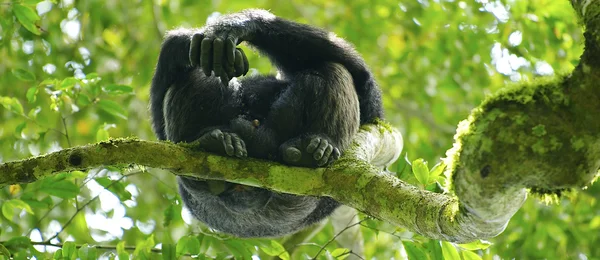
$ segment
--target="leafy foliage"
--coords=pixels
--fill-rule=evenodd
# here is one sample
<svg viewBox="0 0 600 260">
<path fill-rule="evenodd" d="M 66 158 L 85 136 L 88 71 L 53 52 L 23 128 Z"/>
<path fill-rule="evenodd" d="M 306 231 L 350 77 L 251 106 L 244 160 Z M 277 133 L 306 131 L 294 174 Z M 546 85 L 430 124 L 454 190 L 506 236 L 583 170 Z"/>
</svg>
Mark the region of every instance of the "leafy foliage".
<svg viewBox="0 0 600 260">
<path fill-rule="evenodd" d="M 253 7 L 269 9 L 280 16 L 326 28 L 354 43 L 373 70 L 383 90 L 388 121 L 403 131 L 407 159 L 398 161 L 391 169 L 406 181 L 429 190 L 443 192 L 443 164 L 428 168 L 426 162 L 436 162 L 451 145 L 455 125 L 487 95 L 512 82 L 571 70 L 581 54 L 581 32 L 567 1 L 536 0 L 528 1 L 393 1 L 386 0 L 326 1 L 184 1 L 46 1 L 19 0 L 0 3 L 0 146 L 0 162 L 18 159 L 115 137 L 134 135 L 144 139 L 153 139 L 147 114 L 148 90 L 164 30 L 180 26 L 199 26 L 213 15 Z M 296 244 L 292 238 L 243 240 L 220 235 L 192 221 L 181 205 L 173 176 L 164 171 L 132 167 L 124 170 L 111 168 L 61 174 L 35 183 L 10 186 L 0 189 L 0 259 L 29 257 L 62 259 L 135 258 L 154 258 L 173 259 L 180 256 L 247 259 L 251 257 L 293 259 L 308 257 L 339 259 L 354 257 L 353 252 L 332 239 L 336 234 L 331 226 L 315 227 L 315 232 Z M 450 259 L 535 258 L 600 258 L 600 220 L 597 202 L 600 188 L 596 185 L 587 191 L 571 195 L 573 200 L 561 200 L 561 207 L 547 206 L 530 199 L 513 219 L 503 234 L 492 240 L 492 247 L 483 242 L 461 245 L 429 240 L 397 227 L 361 216 L 360 226 L 365 244 L 364 253 L 367 258 Z M 273 72 L 267 60 L 247 50 L 254 72 Z"/>
</svg>

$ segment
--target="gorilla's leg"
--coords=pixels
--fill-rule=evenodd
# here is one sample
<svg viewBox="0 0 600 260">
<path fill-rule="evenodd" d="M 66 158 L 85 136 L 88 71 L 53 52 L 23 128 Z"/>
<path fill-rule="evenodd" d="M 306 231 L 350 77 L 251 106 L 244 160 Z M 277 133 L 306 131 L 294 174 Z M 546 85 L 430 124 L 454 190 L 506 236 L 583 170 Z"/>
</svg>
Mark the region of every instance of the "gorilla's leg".
<svg viewBox="0 0 600 260">
<path fill-rule="evenodd" d="M 245 143 L 237 134 L 228 132 L 224 132 L 219 129 L 215 129 L 211 131 L 204 134 L 197 139 L 198 147 L 206 150 L 210 152 L 221 154 L 226 154 L 230 156 L 234 156 L 240 158 L 246 157 L 247 153 Z"/>
<path fill-rule="evenodd" d="M 285 163 L 299 166 L 312 167 L 327 165 L 339 157 L 341 153 L 350 145 L 353 135 L 357 132 L 360 122 L 359 102 L 352 77 L 345 67 L 337 63 L 325 63 L 313 69 L 305 70 L 286 79 L 290 82 L 290 86 L 273 105 L 272 110 L 267 120 L 271 123 L 278 122 L 276 132 L 293 133 L 306 133 L 294 137 L 280 146 L 280 153 Z M 302 127 L 302 129 L 289 129 L 295 127 Z"/>
</svg>

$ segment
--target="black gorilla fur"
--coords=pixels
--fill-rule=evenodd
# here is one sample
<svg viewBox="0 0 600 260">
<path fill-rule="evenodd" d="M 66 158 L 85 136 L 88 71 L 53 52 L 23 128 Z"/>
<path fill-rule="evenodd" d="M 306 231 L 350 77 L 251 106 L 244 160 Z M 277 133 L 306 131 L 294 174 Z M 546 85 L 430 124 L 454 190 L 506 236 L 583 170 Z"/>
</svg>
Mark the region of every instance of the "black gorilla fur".
<svg viewBox="0 0 600 260">
<path fill-rule="evenodd" d="M 329 32 L 276 17 L 267 11 L 252 9 L 220 17 L 199 29 L 178 29 L 169 32 L 163 43 L 151 88 L 151 110 L 154 130 L 158 139 L 176 142 L 190 142 L 200 139 L 200 149 L 242 158 L 248 156 L 279 161 L 291 165 L 313 167 L 326 165 L 338 158 L 349 145 L 360 124 L 364 124 L 383 117 L 380 91 L 364 61 L 351 45 Z M 275 237 L 295 232 L 328 216 L 339 204 L 332 199 L 276 193 L 265 189 L 249 187 L 231 183 L 178 177 L 182 200 L 194 216 L 214 229 L 241 237 Z M 245 75 L 248 70 L 248 62 L 243 52 L 235 46 L 244 41 L 267 56 L 278 69 L 279 75 L 245 77 L 237 81 L 230 78 Z"/>
</svg>

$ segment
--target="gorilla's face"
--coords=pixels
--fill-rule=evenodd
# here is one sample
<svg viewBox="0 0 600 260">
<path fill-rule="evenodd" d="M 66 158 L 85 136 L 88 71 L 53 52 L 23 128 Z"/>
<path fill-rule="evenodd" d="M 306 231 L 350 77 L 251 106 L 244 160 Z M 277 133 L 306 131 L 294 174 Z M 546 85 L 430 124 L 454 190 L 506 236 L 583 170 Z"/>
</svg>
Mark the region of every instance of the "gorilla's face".
<svg viewBox="0 0 600 260">
<path fill-rule="evenodd" d="M 263 189 L 223 181 L 201 180 L 183 177 L 178 177 L 181 195 L 186 205 L 195 205 L 189 209 L 194 216 L 212 228 L 226 233 L 245 234 L 249 237 L 273 237 L 293 232 L 303 226 L 303 221 L 316 207 L 319 202 L 319 198 L 278 193 Z"/>
</svg>

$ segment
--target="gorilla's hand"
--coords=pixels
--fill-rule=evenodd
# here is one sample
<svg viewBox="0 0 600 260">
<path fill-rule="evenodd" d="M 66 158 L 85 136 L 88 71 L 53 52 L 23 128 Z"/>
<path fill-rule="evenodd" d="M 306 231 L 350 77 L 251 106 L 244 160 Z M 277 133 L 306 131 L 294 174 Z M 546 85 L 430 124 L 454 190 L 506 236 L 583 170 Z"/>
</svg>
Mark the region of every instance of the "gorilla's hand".
<svg viewBox="0 0 600 260">
<path fill-rule="evenodd" d="M 311 167 L 320 167 L 328 165 L 339 158 L 341 154 L 338 148 L 331 144 L 326 137 L 319 135 L 312 135 L 304 138 L 295 138 L 283 144 L 280 148 L 282 155 L 283 161 L 288 164 L 296 166 Z"/>
<path fill-rule="evenodd" d="M 196 66 L 200 65 L 206 76 L 211 76 L 211 72 L 214 72 L 215 76 L 220 78 L 223 84 L 226 86 L 231 78 L 246 75 L 249 69 L 249 64 L 246 56 L 243 50 L 236 47 L 238 39 L 226 36 L 222 36 L 203 32 L 194 34 L 191 39 L 189 54 L 189 58 L 192 66 Z"/>
<path fill-rule="evenodd" d="M 206 133 L 197 139 L 198 147 L 205 149 L 210 152 L 213 152 L 221 154 L 226 154 L 230 156 L 234 156 L 239 158 L 243 158 L 247 156 L 247 153 L 245 143 L 238 135 L 234 133 L 224 132 L 218 129 L 215 129 L 207 133 Z"/>
</svg>

